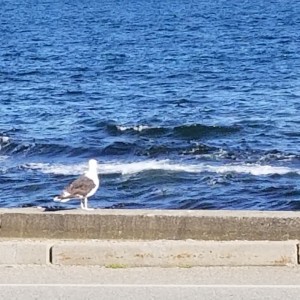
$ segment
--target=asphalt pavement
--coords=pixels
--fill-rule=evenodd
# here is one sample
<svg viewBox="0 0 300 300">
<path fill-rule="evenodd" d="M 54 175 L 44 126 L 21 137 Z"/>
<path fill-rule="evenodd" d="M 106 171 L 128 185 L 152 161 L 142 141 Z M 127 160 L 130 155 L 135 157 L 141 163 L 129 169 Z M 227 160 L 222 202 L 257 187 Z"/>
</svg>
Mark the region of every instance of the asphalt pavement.
<svg viewBox="0 0 300 300">
<path fill-rule="evenodd" d="M 13 266 L 2 266 L 0 268 L 0 299 L 70 299 L 74 300 L 91 299 L 111 300 L 122 299 L 137 299 L 146 300 L 151 299 L 176 300 L 203 299 L 207 300 L 228 299 L 248 300 L 253 299 L 288 299 L 300 299 L 300 267 L 209 267 L 177 268 L 124 268 L 120 265 L 113 265 L 108 268 L 100 267 L 72 266 L 23 266 L 19 265 Z"/>
</svg>

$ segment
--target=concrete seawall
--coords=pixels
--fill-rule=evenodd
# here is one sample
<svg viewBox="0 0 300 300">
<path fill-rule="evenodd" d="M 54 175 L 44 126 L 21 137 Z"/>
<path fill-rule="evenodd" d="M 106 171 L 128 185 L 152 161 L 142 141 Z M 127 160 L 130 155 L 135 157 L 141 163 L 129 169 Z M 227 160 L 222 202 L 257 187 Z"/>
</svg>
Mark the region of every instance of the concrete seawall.
<svg viewBox="0 0 300 300">
<path fill-rule="evenodd" d="M 101 210 L 87 211 L 77 210 L 45 211 L 33 208 L 27 209 L 0 209 L 0 264 L 49 264 L 100 265 L 109 267 L 164 266 L 178 266 L 182 267 L 220 265 L 240 266 L 263 265 L 298 265 L 300 233 L 300 212 L 214 211 L 179 211 L 157 210 Z"/>
</svg>

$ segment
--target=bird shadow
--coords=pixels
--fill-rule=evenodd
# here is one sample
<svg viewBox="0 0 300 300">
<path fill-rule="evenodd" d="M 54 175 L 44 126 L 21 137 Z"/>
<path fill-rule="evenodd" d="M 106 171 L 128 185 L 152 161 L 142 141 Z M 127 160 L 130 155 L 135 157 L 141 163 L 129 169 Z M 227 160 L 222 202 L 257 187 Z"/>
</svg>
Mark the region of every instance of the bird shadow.
<svg viewBox="0 0 300 300">
<path fill-rule="evenodd" d="M 66 211 L 79 209 L 75 207 L 67 207 L 59 206 L 53 205 L 55 206 L 38 205 L 34 205 L 29 203 L 30 204 L 23 204 L 18 207 L 25 208 L 36 208 L 45 212 L 51 211 L 55 212 L 56 211 Z"/>
<path fill-rule="evenodd" d="M 56 207 L 40 207 L 45 210 L 43 211 L 46 212 L 53 211 L 51 212 L 59 211 L 63 211 L 76 210 L 76 208 L 72 208 Z"/>
</svg>

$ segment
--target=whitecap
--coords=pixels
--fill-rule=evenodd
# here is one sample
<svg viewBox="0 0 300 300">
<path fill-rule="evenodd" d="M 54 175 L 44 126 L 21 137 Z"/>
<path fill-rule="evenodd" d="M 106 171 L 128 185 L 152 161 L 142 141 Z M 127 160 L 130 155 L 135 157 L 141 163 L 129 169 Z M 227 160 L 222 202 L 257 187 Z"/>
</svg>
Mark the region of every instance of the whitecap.
<svg viewBox="0 0 300 300">
<path fill-rule="evenodd" d="M 208 171 L 210 171 L 218 173 L 243 173 L 250 174 L 256 176 L 272 175 L 273 174 L 283 175 L 291 173 L 295 173 L 300 174 L 300 169 L 295 169 L 287 167 L 277 166 L 266 165 L 252 164 L 243 164 L 239 165 L 234 165 L 212 166 L 208 166 Z"/>
<path fill-rule="evenodd" d="M 0 136 L 0 142 L 3 143 L 8 143 L 10 140 L 10 138 L 6 136 Z"/>
<path fill-rule="evenodd" d="M 197 164 L 192 164 L 178 163 L 167 160 L 150 160 L 146 161 L 142 161 L 129 163 L 127 162 L 115 162 L 101 163 L 99 166 L 99 174 L 120 174 L 124 175 L 129 174 L 134 174 L 151 170 L 158 170 L 174 172 L 199 173 L 207 172 L 212 173 L 229 173 L 250 174 L 256 176 L 263 176 L 275 174 L 282 175 L 293 173 L 300 174 L 300 169 L 281 166 L 277 166 L 253 164 L 227 164 L 223 165 Z M 82 173 L 86 168 L 86 163 L 83 163 L 74 165 L 39 163 L 30 163 L 23 166 L 26 168 L 38 170 L 43 173 L 67 175 L 77 175 Z"/>
<path fill-rule="evenodd" d="M 129 127 L 131 126 L 126 126 L 118 125 L 117 128 L 118 130 L 123 131 L 132 130 L 136 131 L 141 132 L 144 130 L 149 129 L 153 128 L 152 127 L 145 125 L 139 125 L 133 126 Z"/>
</svg>

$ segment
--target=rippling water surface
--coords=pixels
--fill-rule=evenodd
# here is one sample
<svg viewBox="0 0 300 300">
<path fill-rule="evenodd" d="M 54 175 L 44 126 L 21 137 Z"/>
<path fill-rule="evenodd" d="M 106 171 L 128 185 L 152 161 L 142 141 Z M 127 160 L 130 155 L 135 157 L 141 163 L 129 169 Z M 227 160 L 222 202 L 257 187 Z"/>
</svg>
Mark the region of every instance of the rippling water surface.
<svg viewBox="0 0 300 300">
<path fill-rule="evenodd" d="M 233 0 L 179 0 L 151 1 L 139 0 L 69 1 L 5 0 L 0 3 L 0 186 L 2 207 L 42 206 L 53 207 L 52 198 L 68 183 L 84 171 L 89 158 L 96 158 L 100 163 L 101 188 L 90 201 L 91 206 L 105 208 L 213 209 L 299 210 L 300 203 L 300 2 L 276 0 L 241 1 Z M 78 202 L 72 201 L 62 207 L 78 207 Z"/>
</svg>

